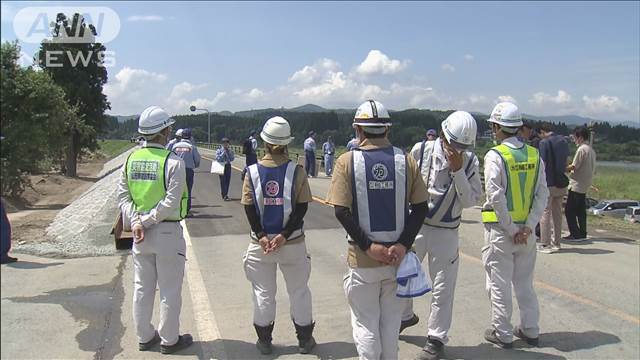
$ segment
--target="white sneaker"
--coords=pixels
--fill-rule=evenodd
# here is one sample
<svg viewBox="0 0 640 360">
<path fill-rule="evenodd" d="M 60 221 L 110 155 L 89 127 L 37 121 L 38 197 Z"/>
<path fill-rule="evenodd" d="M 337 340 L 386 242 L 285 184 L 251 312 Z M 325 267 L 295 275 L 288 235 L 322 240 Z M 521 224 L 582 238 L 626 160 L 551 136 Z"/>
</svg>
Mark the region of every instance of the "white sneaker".
<svg viewBox="0 0 640 360">
<path fill-rule="evenodd" d="M 538 246 L 537 250 L 541 253 L 550 254 L 558 252 L 561 249 L 559 248 L 548 245 L 540 245 L 542 246 Z"/>
</svg>

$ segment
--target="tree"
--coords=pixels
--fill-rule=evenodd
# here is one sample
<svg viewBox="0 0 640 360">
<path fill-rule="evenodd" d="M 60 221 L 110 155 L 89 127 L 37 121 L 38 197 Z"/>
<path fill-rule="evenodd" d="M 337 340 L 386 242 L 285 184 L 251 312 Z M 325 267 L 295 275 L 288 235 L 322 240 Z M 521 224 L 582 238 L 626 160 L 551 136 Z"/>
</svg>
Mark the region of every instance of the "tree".
<svg viewBox="0 0 640 360">
<path fill-rule="evenodd" d="M 38 60 L 40 66 L 64 91 L 68 103 L 77 108 L 81 122 L 70 122 L 66 135 L 69 144 L 67 148 L 65 172 L 67 176 L 75 177 L 77 173 L 77 160 L 81 150 L 86 147 L 94 151 L 97 147 L 96 134 L 101 130 L 105 120 L 105 111 L 110 108 L 110 104 L 103 92 L 103 87 L 107 80 L 107 71 L 104 65 L 104 56 L 106 49 L 103 44 L 95 42 L 96 31 L 94 25 L 87 25 L 83 17 L 77 13 L 73 15 L 71 21 L 60 12 L 52 26 L 52 40 L 45 39 L 41 44 Z"/>
<path fill-rule="evenodd" d="M 47 73 L 29 68 L 21 68 L 18 64 L 20 49 L 17 43 L 4 42 L 1 48 L 1 76 L 0 114 L 2 136 L 2 162 L 1 171 L 2 193 L 18 197 L 29 183 L 28 178 L 24 175 L 50 169 L 52 163 L 57 162 L 65 148 L 64 135 L 65 129 L 71 126 L 83 127 L 75 111 L 66 101 L 64 91 L 51 78 Z"/>
</svg>

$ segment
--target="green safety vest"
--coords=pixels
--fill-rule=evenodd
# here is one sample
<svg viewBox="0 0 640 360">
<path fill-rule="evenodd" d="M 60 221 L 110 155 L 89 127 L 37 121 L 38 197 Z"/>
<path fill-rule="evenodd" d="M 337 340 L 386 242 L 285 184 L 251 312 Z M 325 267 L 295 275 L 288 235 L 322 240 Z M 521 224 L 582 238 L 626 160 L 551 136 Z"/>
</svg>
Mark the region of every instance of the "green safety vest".
<svg viewBox="0 0 640 360">
<path fill-rule="evenodd" d="M 499 144 L 489 151 L 496 151 L 502 158 L 507 177 L 507 187 L 505 192 L 507 200 L 508 209 L 514 223 L 521 224 L 526 223 L 532 205 L 538 178 L 540 159 L 537 149 L 528 145 L 515 149 L 509 147 L 503 144 Z M 482 210 L 482 223 L 497 223 L 498 219 L 494 210 L 490 209 Z"/>
<path fill-rule="evenodd" d="M 137 211 L 140 213 L 147 213 L 157 205 L 166 195 L 165 166 L 171 151 L 161 148 L 145 147 L 134 152 L 128 157 L 125 170 L 126 172 L 128 188 Z M 186 185 L 181 198 L 179 216 L 172 215 L 164 221 L 179 221 L 185 218 L 187 210 L 188 191 Z"/>
</svg>

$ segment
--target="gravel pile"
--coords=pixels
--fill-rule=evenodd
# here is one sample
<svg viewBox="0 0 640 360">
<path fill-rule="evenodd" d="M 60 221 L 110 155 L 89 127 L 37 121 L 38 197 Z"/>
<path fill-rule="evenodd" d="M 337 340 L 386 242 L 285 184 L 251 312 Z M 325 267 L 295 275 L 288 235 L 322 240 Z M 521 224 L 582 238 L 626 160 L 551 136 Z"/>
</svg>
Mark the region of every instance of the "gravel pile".
<svg viewBox="0 0 640 360">
<path fill-rule="evenodd" d="M 46 237 L 45 241 L 38 243 L 12 244 L 17 252 L 50 257 L 87 257 L 113 255 L 119 251 L 115 249 L 113 237 L 110 232 L 118 211 L 116 200 L 117 183 L 121 174 L 120 169 L 133 149 L 122 154 L 105 164 L 104 168 L 98 176 L 99 180 L 77 199 L 58 213 L 53 221 L 46 230 Z"/>
</svg>

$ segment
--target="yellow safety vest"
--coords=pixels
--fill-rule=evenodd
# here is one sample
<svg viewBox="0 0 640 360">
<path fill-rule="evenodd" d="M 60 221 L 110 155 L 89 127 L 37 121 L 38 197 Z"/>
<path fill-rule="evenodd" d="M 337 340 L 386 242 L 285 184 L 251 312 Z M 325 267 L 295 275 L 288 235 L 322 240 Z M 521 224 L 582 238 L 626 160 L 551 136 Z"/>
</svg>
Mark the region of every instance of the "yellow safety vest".
<svg viewBox="0 0 640 360">
<path fill-rule="evenodd" d="M 507 200 L 508 209 L 514 223 L 521 224 L 526 223 L 532 205 L 538 178 L 540 159 L 537 149 L 528 145 L 515 149 L 509 147 L 503 144 L 491 148 L 491 151 L 496 151 L 502 158 L 507 177 L 507 187 L 505 193 Z M 482 223 L 498 223 L 497 215 L 493 209 L 484 209 L 482 212 Z"/>
<path fill-rule="evenodd" d="M 171 152 L 165 149 L 148 147 L 134 151 L 127 159 L 126 168 L 127 181 L 130 194 L 138 212 L 143 213 L 147 213 L 157 205 L 166 195 L 165 170 L 166 162 Z M 179 216 L 172 215 L 164 221 L 181 221 L 186 215 L 187 209 L 188 191 L 185 187 L 181 198 Z"/>
</svg>

